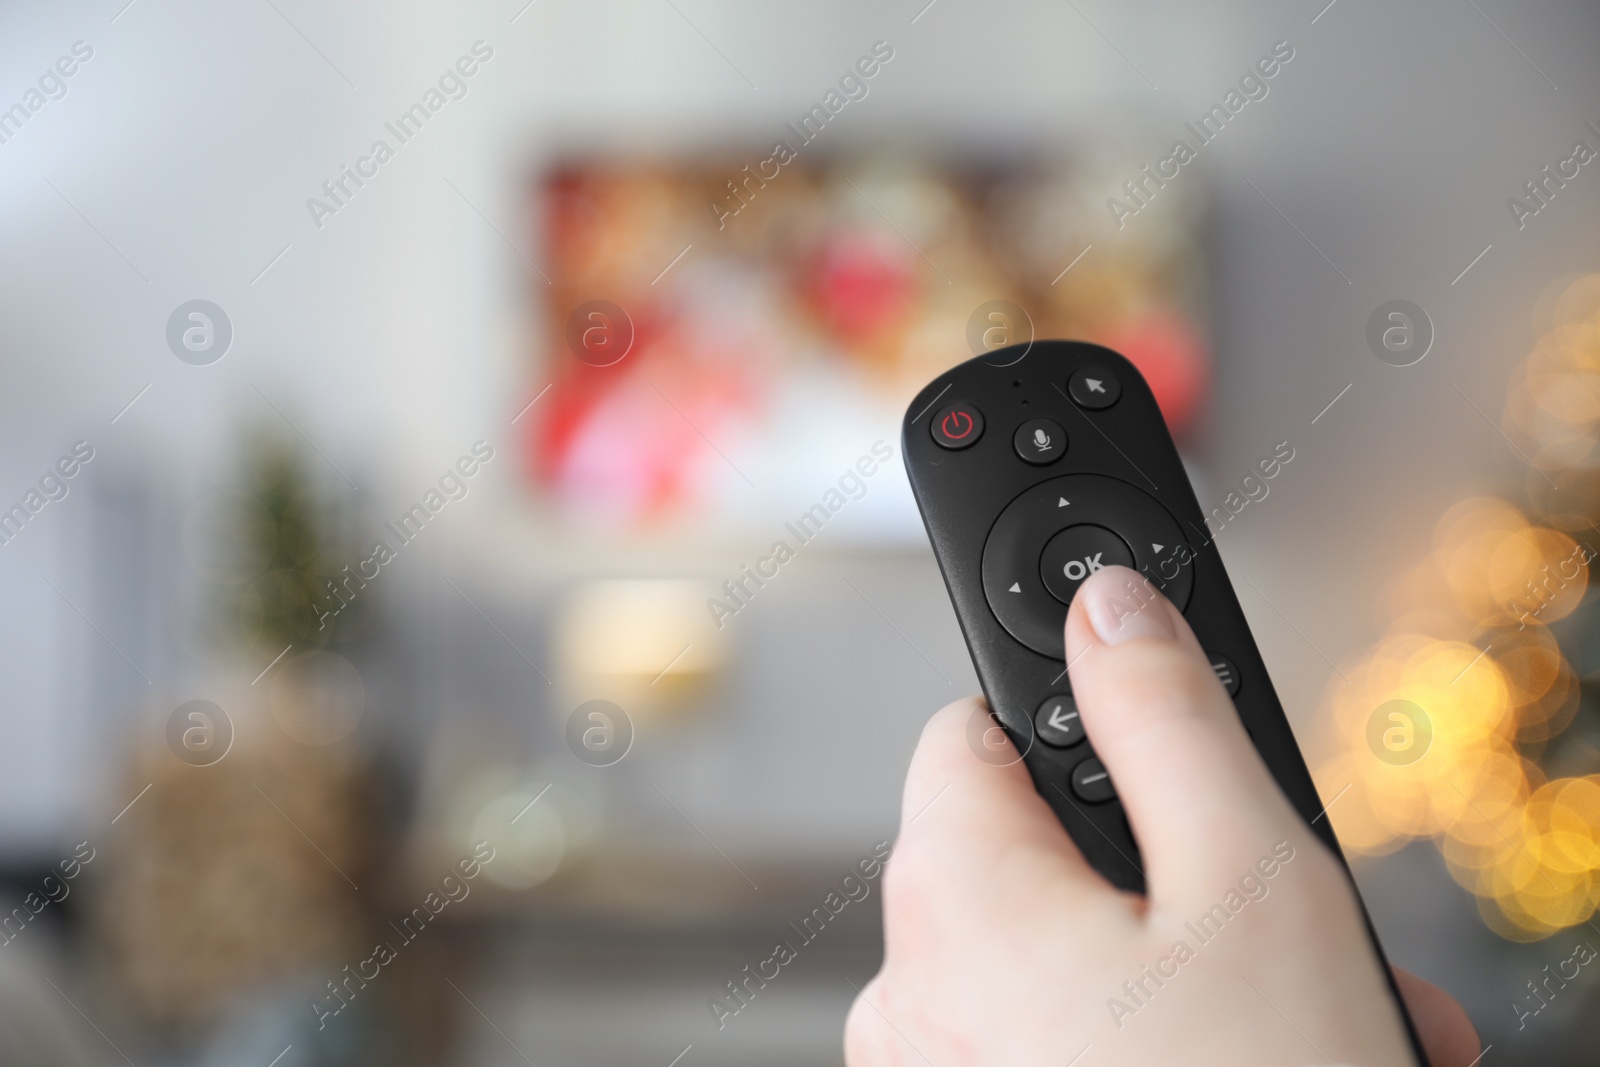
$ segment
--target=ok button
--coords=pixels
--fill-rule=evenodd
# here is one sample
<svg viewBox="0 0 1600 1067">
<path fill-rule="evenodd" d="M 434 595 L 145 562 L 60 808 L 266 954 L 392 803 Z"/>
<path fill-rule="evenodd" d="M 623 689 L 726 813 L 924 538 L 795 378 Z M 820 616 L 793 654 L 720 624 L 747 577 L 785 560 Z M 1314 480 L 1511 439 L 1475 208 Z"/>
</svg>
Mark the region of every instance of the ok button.
<svg viewBox="0 0 1600 1067">
<path fill-rule="evenodd" d="M 1059 601 L 1069 604 L 1083 581 L 1091 574 L 1106 566 L 1119 565 L 1132 568 L 1135 564 L 1131 549 L 1119 536 L 1106 528 L 1090 524 L 1080 524 L 1060 531 L 1045 544 L 1040 561 L 1041 577 L 1047 589 Z"/>
</svg>

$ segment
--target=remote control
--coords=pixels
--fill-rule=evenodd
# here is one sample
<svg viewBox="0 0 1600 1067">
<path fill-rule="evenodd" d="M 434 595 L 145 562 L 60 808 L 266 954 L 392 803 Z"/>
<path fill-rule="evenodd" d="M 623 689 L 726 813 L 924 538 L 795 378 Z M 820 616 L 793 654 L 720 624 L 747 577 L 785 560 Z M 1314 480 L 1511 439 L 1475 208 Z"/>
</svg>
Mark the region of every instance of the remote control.
<svg viewBox="0 0 1600 1067">
<path fill-rule="evenodd" d="M 1139 571 L 1184 613 L 1266 764 L 1292 805 L 1342 863 L 1342 853 L 1207 527 L 1205 519 L 1151 390 L 1131 362 L 1108 348 L 1081 342 L 1037 341 L 994 351 L 956 366 L 925 387 L 909 405 L 903 424 L 903 454 L 909 479 L 992 714 L 1009 735 L 1038 788 L 1090 864 L 1118 889 L 1144 891 L 1139 850 L 1110 779 L 1083 731 L 1067 678 L 1062 629 L 1068 606 L 1081 581 L 1098 568 L 1116 563 Z"/>
<path fill-rule="evenodd" d="M 1119 889 L 1144 890 L 1138 850 L 1110 780 L 1086 738 L 1072 698 L 1064 660 L 1063 623 L 1072 595 L 1090 572 L 1114 563 L 1136 569 L 1184 612 L 1259 751 L 1287 797 L 1331 849 L 1338 850 L 1315 787 L 1266 672 L 1155 399 L 1138 371 L 1125 358 L 1103 347 L 1077 342 L 1037 341 L 971 359 L 936 379 L 912 401 L 903 424 L 903 452 L 909 478 L 992 713 L 1006 729 L 1037 785 L 1091 865 Z"/>
</svg>

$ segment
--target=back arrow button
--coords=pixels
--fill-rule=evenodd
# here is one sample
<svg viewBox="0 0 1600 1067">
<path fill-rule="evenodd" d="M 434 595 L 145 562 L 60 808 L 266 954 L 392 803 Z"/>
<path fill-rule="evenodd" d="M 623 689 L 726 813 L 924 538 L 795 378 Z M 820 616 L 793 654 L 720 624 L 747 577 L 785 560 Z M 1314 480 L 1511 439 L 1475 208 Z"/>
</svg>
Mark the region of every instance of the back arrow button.
<svg viewBox="0 0 1600 1067">
<path fill-rule="evenodd" d="M 1080 714 L 1072 697 L 1068 695 L 1057 695 L 1046 699 L 1039 707 L 1035 716 L 1035 730 L 1040 741 L 1054 748 L 1065 748 L 1073 746 L 1084 740 L 1085 736 Z"/>
</svg>

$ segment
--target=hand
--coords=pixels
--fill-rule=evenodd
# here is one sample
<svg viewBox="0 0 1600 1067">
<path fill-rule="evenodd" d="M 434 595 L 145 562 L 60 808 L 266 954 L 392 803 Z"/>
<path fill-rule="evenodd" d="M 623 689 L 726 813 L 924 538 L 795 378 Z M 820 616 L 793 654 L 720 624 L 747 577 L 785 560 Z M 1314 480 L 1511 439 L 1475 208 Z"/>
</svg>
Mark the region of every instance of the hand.
<svg viewBox="0 0 1600 1067">
<path fill-rule="evenodd" d="M 890 1065 L 1102 1067 L 1109 1064 L 1399 1067 L 1415 1062 L 1345 871 L 1284 798 L 1258 755 L 1183 616 L 1133 571 L 1110 566 L 1085 581 L 1066 616 L 1066 649 L 1074 694 L 1095 750 L 1110 772 L 1141 848 L 1149 891 L 1144 897 L 1115 890 L 1088 866 L 1018 762 L 998 767 L 976 757 L 966 741 L 970 719 L 987 711 L 976 698 L 953 703 L 930 720 L 908 770 L 899 840 L 884 876 L 886 960 L 852 1005 L 844 1036 L 849 1067 Z M 1461 1008 L 1442 991 L 1402 972 L 1399 980 L 1434 1067 L 1469 1067 L 1479 1040 Z"/>
</svg>

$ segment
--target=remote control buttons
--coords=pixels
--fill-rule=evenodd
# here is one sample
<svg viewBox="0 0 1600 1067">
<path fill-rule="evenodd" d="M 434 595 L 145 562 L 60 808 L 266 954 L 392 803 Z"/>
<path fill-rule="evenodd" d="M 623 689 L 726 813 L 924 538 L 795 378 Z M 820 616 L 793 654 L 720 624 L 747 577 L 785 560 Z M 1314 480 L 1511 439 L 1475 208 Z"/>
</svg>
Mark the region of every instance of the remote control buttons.
<svg viewBox="0 0 1600 1067">
<path fill-rule="evenodd" d="M 1047 465 L 1056 461 L 1066 452 L 1067 436 L 1062 427 L 1052 419 L 1038 418 L 1023 423 L 1014 434 L 1014 447 L 1017 454 L 1024 462 L 1035 465 Z"/>
<path fill-rule="evenodd" d="M 1040 569 L 1042 580 L 1053 597 L 1068 605 L 1084 580 L 1091 574 L 1109 565 L 1134 566 L 1134 555 L 1121 537 L 1103 527 L 1091 524 L 1080 524 L 1060 531 L 1047 542 L 1040 557 Z"/>
<path fill-rule="evenodd" d="M 1082 800 L 1092 803 L 1100 803 L 1114 799 L 1117 795 L 1107 772 L 1099 759 L 1090 758 L 1077 765 L 1072 771 L 1071 782 L 1074 793 Z"/>
<path fill-rule="evenodd" d="M 1068 391 L 1072 400 L 1081 407 L 1091 410 L 1099 410 L 1111 407 L 1120 399 L 1121 387 L 1115 376 L 1102 365 L 1086 365 L 1072 374 L 1068 382 Z"/>
<path fill-rule="evenodd" d="M 1240 678 L 1234 664 L 1225 657 L 1212 653 L 1208 653 L 1208 659 L 1215 674 L 1226 690 L 1230 697 L 1237 696 L 1240 689 Z"/>
<path fill-rule="evenodd" d="M 936 413 L 930 427 L 933 440 L 942 447 L 952 450 L 964 449 L 975 443 L 983 434 L 984 422 L 981 412 L 975 406 L 962 402 L 958 402 L 947 406 Z"/>
<path fill-rule="evenodd" d="M 1064 604 L 1092 570 L 1117 563 L 1133 566 L 1181 610 L 1187 606 L 1194 582 L 1195 553 L 1185 544 L 1181 526 L 1154 498 L 1124 481 L 1107 476 L 1082 474 L 1049 478 L 1026 490 L 1005 507 L 993 524 L 983 550 L 981 576 L 985 597 L 997 620 L 1012 637 L 1031 650 L 1060 661 L 1065 659 L 1063 639 Z M 1053 544 L 1058 535 L 1071 533 Z"/>
<path fill-rule="evenodd" d="M 1041 742 L 1054 748 L 1067 748 L 1084 741 L 1085 734 L 1074 698 L 1067 695 L 1057 695 L 1046 699 L 1039 707 L 1035 715 L 1035 733 Z"/>
</svg>

